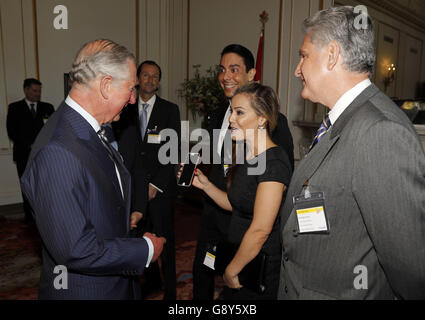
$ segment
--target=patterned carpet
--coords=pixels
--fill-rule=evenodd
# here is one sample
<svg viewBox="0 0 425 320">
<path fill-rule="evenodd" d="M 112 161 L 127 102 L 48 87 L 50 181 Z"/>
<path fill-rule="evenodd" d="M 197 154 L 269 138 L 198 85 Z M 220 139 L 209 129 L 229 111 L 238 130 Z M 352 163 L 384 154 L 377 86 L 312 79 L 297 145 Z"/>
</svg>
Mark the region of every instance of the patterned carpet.
<svg viewBox="0 0 425 320">
<path fill-rule="evenodd" d="M 0 216 L 0 300 L 32 300 L 37 299 L 37 294 L 41 263 L 41 241 L 34 223 L 27 224 L 23 222 L 23 214 Z M 176 241 L 177 300 L 192 300 L 192 266 L 196 246 L 196 242 L 202 209 L 198 206 L 189 204 L 185 201 L 177 201 L 175 219 Z M 162 300 L 163 292 L 157 292 L 148 296 L 146 300 Z M 217 278 L 218 284 L 217 297 L 222 286 L 222 280 Z"/>
<path fill-rule="evenodd" d="M 35 224 L 23 224 L 22 219 L 6 218 L 0 216 L 0 299 L 10 299 L 31 300 L 37 298 L 37 290 L 40 273 L 41 257 L 41 242 Z"/>
</svg>

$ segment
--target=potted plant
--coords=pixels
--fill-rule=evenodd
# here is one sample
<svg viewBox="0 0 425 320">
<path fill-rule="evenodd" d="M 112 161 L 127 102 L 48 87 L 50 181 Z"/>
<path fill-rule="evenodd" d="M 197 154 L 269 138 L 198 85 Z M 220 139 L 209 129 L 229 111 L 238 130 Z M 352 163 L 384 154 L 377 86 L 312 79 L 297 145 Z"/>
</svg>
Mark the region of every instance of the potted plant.
<svg viewBox="0 0 425 320">
<path fill-rule="evenodd" d="M 202 117 L 202 128 L 208 128 L 210 116 L 211 112 L 218 108 L 221 105 L 227 103 L 227 100 L 218 82 L 218 77 L 220 70 L 219 66 L 210 67 L 203 76 L 201 75 L 200 70 L 201 65 L 194 65 L 193 68 L 195 69 L 193 79 L 186 79 L 181 85 L 181 87 L 178 91 L 179 96 L 185 99 L 187 107 L 190 111 L 194 120 L 198 116 Z"/>
</svg>

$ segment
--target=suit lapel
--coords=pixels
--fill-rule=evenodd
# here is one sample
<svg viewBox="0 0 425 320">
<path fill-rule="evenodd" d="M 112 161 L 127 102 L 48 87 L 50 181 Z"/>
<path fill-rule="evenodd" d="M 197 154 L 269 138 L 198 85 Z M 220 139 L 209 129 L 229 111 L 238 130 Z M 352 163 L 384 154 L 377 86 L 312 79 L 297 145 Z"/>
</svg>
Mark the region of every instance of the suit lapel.
<svg viewBox="0 0 425 320">
<path fill-rule="evenodd" d="M 84 145 L 93 157 L 94 158 L 89 157 L 79 149 L 77 144 L 72 144 L 74 151 L 84 160 L 86 165 L 96 171 L 97 167 L 100 167 L 105 177 L 113 183 L 115 191 L 120 195 L 119 198 L 125 202 L 121 195 L 121 191 L 115 169 L 114 163 L 110 158 L 108 152 L 91 126 L 83 117 L 71 108 L 67 106 L 64 116 L 68 119 L 70 125 L 77 136 L 79 143 Z M 121 178 L 122 182 L 124 195 L 126 195 L 126 189 L 129 190 L 128 183 L 128 174 L 121 174 Z M 118 170 L 121 172 L 127 173 L 126 170 Z M 121 160 L 121 167 L 124 168 L 124 167 Z"/>
<path fill-rule="evenodd" d="M 136 119 L 137 129 L 138 127 L 138 133 L 140 140 L 144 143 L 146 143 L 148 136 L 147 131 L 154 129 L 156 125 L 158 130 L 160 130 L 161 120 L 163 116 L 161 113 L 161 100 L 159 96 L 156 96 L 156 99 L 155 103 L 152 108 L 148 123 L 147 123 L 145 135 L 143 140 L 142 141 L 141 132 L 141 126 L 138 109 L 139 102 L 139 98 L 137 99 L 134 110 L 132 110 L 133 114 L 133 115 Z"/>
<path fill-rule="evenodd" d="M 343 130 L 354 115 L 358 112 L 359 108 L 363 105 L 375 95 L 380 91 L 376 86 L 372 84 L 363 91 L 346 109 L 332 126 L 334 129 L 331 136 L 339 135 Z"/>
<path fill-rule="evenodd" d="M 159 96 L 156 96 L 156 100 L 151 113 L 148 124 L 147 125 L 147 129 L 154 129 L 156 125 L 159 131 L 160 130 L 161 120 L 163 115 L 161 113 L 161 100 Z M 147 134 L 145 134 L 145 139 L 147 138 Z"/>
<path fill-rule="evenodd" d="M 139 103 L 139 99 L 138 97 L 135 104 L 131 106 L 129 106 L 130 110 L 129 109 L 130 115 L 130 119 L 134 119 L 134 123 L 136 124 L 137 129 L 137 133 L 140 141 L 142 141 L 141 130 L 141 126 L 139 114 L 139 107 L 138 109 Z"/>
<path fill-rule="evenodd" d="M 24 98 L 21 102 L 22 110 L 23 114 L 21 116 L 28 119 L 28 121 L 33 122 L 34 120 L 34 118 L 31 112 L 29 107 L 26 102 Z M 35 118 L 37 118 L 38 109 L 37 107 L 36 116 Z"/>
<path fill-rule="evenodd" d="M 153 105 L 151 113 L 146 128 L 146 130 L 144 138 L 142 142 L 142 146 L 147 144 L 148 136 L 148 132 L 156 128 L 159 133 L 163 127 L 162 120 L 165 119 L 162 108 L 162 105 L 161 100 L 159 96 L 156 96 L 156 100 L 154 105 Z M 137 124 L 138 129 L 140 139 L 141 139 L 141 135 L 140 130 L 141 126 L 139 118 L 138 117 Z"/>
<path fill-rule="evenodd" d="M 320 141 L 300 163 L 294 172 L 287 195 L 287 199 L 285 203 L 281 217 L 281 228 L 283 228 L 292 211 L 293 206 L 292 201 L 293 196 L 301 194 L 303 186 L 305 181 L 309 181 L 335 146 L 339 139 L 341 134 L 346 126 L 358 110 L 374 95 L 380 90 L 374 85 L 372 85 L 367 88 L 350 104 Z"/>
<path fill-rule="evenodd" d="M 305 180 L 309 180 L 314 174 L 320 166 L 335 144 L 339 139 L 340 135 L 336 135 L 332 137 L 333 127 L 324 135 L 319 144 L 316 145 L 306 157 L 299 165 L 299 170 L 296 171 L 302 172 L 300 179 L 301 185 L 299 190 L 300 192 Z"/>
</svg>

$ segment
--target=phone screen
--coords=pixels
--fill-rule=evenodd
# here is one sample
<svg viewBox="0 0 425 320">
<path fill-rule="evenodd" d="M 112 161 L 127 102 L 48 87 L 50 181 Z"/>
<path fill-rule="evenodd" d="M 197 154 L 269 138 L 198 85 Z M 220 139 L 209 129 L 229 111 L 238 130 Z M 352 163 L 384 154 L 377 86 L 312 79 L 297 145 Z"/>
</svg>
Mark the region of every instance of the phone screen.
<svg viewBox="0 0 425 320">
<path fill-rule="evenodd" d="M 187 187 L 191 185 L 194 173 L 194 171 L 198 163 L 200 157 L 199 153 L 189 153 L 188 156 L 189 158 L 189 162 L 187 159 L 183 167 L 180 178 L 179 177 L 178 185 Z"/>
</svg>

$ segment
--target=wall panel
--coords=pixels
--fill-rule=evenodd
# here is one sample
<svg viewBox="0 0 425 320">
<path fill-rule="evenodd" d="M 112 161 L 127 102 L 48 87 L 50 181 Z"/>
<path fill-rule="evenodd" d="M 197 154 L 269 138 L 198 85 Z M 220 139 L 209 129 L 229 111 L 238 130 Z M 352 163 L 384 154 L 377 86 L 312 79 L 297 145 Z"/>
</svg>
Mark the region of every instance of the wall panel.
<svg viewBox="0 0 425 320">
<path fill-rule="evenodd" d="M 29 63 L 26 57 L 31 58 L 31 48 L 25 48 L 26 30 L 22 18 L 22 14 L 26 17 L 24 9 L 27 6 L 19 0 L 0 0 L 0 107 L 0 168 L 1 172 L 0 177 L 0 205 L 19 202 L 21 201 L 20 188 L 15 166 L 12 159 L 12 154 L 11 145 L 7 136 L 6 125 L 6 119 L 8 104 L 15 101 L 23 98 L 23 81 L 26 76 L 31 74 L 35 61 Z M 24 53 L 28 50 L 28 54 Z"/>
<path fill-rule="evenodd" d="M 322 115 L 321 108 L 303 100 L 300 95 L 302 84 L 293 74 L 299 60 L 298 52 L 304 37 L 300 26 L 304 19 L 322 7 L 328 7 L 333 4 L 333 0 L 174 0 L 89 0 L 0 0 L 0 32 L 2 39 L 0 46 L 0 121 L 5 124 L 7 104 L 23 97 L 22 82 L 25 77 L 39 77 L 43 84 L 43 99 L 57 105 L 63 98 L 63 73 L 69 71 L 74 56 L 83 43 L 96 38 L 109 38 L 126 46 L 135 53 L 138 61 L 152 59 L 158 62 L 164 71 L 159 95 L 179 105 L 182 119 L 186 119 L 186 108 L 184 102 L 178 97 L 177 90 L 184 79 L 193 74 L 192 64 L 201 64 L 204 69 L 219 63 L 220 52 L 225 45 L 232 43 L 241 43 L 250 49 L 256 57 L 261 27 L 258 15 L 265 9 L 270 15 L 266 27 L 264 70 L 264 83 L 271 86 L 278 91 L 281 102 L 281 111 L 287 115 L 295 146 L 295 157 L 299 158 L 298 146 L 311 138 L 309 130 L 294 126 L 292 121 L 303 120 L 317 121 Z M 411 86 L 406 78 L 413 73 L 425 83 L 425 33 L 409 25 L 404 21 L 373 8 L 368 11 L 377 22 L 376 38 L 379 58 L 376 82 L 382 88 L 381 57 L 391 51 L 391 58 L 398 57 L 399 75 L 390 95 L 411 95 Z M 19 185 L 4 124 L 0 126 L 0 167 L 2 171 L 0 178 L 0 205 L 20 201 Z M 57 4 L 65 5 L 68 9 L 69 30 L 56 30 L 53 26 L 54 15 L 53 8 Z M 397 49 L 389 49 L 380 43 L 382 34 L 388 33 L 388 26 L 400 34 Z M 407 47 L 412 46 L 421 47 L 421 67 L 415 68 L 408 51 L 398 49 Z M 338 3 L 358 5 L 358 0 L 337 0 Z M 192 129 L 200 126 L 200 122 L 190 119 Z M 416 38 L 422 43 L 409 41 Z"/>
<path fill-rule="evenodd" d="M 397 81 L 392 82 L 386 89 L 384 85 L 384 80 L 388 75 L 388 68 L 394 63 L 397 69 L 399 62 L 398 58 L 399 54 L 399 40 L 400 34 L 399 30 L 393 28 L 386 24 L 380 23 L 379 28 L 378 43 L 377 52 L 376 75 L 375 84 L 390 97 L 396 96 L 396 89 Z"/>
<path fill-rule="evenodd" d="M 83 44 L 94 39 L 104 38 L 112 40 L 127 47 L 134 53 L 136 44 L 135 13 L 135 0 L 124 0 L 120 1 L 108 0 L 96 0 L 86 1 L 64 0 L 59 2 L 68 8 L 68 30 L 56 30 L 53 25 L 54 18 L 58 15 L 53 13 L 54 7 L 59 3 L 55 0 L 36 1 L 38 36 L 40 79 L 43 84 L 43 100 L 51 102 L 56 108 L 64 98 L 63 74 L 69 72 L 76 53 Z"/>
<path fill-rule="evenodd" d="M 403 71 L 397 76 L 405 80 L 403 82 L 399 82 L 401 93 L 399 96 L 402 99 L 411 99 L 418 98 L 421 84 L 421 69 L 423 66 L 421 65 L 422 61 L 422 50 L 423 42 L 408 35 L 405 35 L 405 45 L 400 45 L 400 51 L 404 51 L 404 56 L 403 61 L 405 62 Z"/>
<path fill-rule="evenodd" d="M 264 10 L 269 13 L 269 19 L 266 24 L 265 35 L 264 61 L 263 72 L 263 83 L 276 89 L 277 81 L 278 46 L 280 7 L 280 0 L 257 1 L 235 0 L 230 1 L 226 0 L 192 0 L 190 3 L 190 28 L 189 51 L 189 76 L 193 75 L 193 65 L 201 64 L 201 70 L 205 70 L 212 66 L 219 64 L 221 51 L 226 45 L 234 43 L 240 44 L 248 48 L 256 58 L 261 30 L 261 24 L 259 16 Z M 192 124 L 199 127 L 200 121 L 199 119 Z"/>
</svg>

